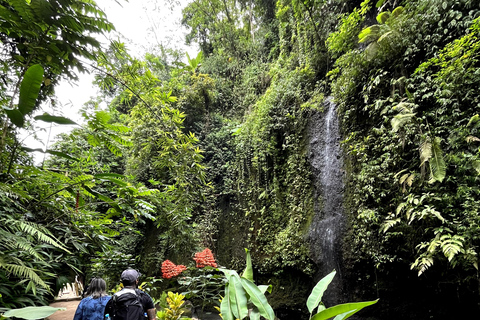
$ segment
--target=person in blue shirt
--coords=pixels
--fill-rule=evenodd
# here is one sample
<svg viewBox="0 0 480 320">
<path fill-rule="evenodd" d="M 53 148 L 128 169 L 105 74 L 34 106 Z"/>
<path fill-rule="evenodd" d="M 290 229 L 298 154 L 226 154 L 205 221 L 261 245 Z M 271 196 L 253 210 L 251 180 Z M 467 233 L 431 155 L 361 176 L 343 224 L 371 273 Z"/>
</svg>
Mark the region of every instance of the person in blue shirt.
<svg viewBox="0 0 480 320">
<path fill-rule="evenodd" d="M 106 282 L 101 278 L 93 278 L 89 285 L 87 293 L 85 298 L 81 300 L 76 310 L 75 315 L 73 320 L 104 320 L 104 310 L 107 303 L 111 298 L 106 292 Z"/>
</svg>

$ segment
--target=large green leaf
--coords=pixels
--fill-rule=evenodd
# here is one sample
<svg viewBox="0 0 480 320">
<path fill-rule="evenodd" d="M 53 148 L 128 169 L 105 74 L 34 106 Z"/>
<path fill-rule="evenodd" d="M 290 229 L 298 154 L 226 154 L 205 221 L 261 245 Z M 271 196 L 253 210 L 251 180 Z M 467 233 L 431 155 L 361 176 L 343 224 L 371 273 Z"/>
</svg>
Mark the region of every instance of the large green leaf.
<svg viewBox="0 0 480 320">
<path fill-rule="evenodd" d="M 390 13 L 388 12 L 383 12 L 376 16 L 377 21 L 381 24 L 385 24 L 386 22 L 390 17 Z"/>
<path fill-rule="evenodd" d="M 251 257 L 249 250 L 245 248 L 246 254 L 246 267 L 243 273 L 242 272 L 242 277 L 247 279 L 253 282 L 253 271 Z"/>
<path fill-rule="evenodd" d="M 248 301 L 246 293 L 242 284 L 241 279 L 238 274 L 233 270 L 229 280 L 230 299 L 234 316 L 238 319 L 243 319 L 248 316 Z"/>
<path fill-rule="evenodd" d="M 235 319 L 232 312 L 232 308 L 230 298 L 229 286 L 230 285 L 226 284 L 225 289 L 225 296 L 222 300 L 221 302 L 220 309 L 222 315 L 222 319 L 225 320 L 235 320 Z"/>
<path fill-rule="evenodd" d="M 392 15 L 391 13 L 392 18 L 396 18 L 404 12 L 404 7 L 400 6 L 396 8 L 395 8 L 392 13 Z"/>
<path fill-rule="evenodd" d="M 115 209 L 118 213 L 122 212 L 122 210 L 114 200 L 100 193 L 93 190 L 87 186 L 83 186 L 86 191 L 97 198 L 107 203 Z"/>
<path fill-rule="evenodd" d="M 349 303 L 337 305 L 326 309 L 318 313 L 311 318 L 311 320 L 326 320 L 336 316 L 341 315 L 341 319 L 346 319 L 357 312 L 366 307 L 376 303 L 379 299 L 372 301 L 361 302 L 355 303 Z"/>
<path fill-rule="evenodd" d="M 260 312 L 259 311 L 257 307 L 255 305 L 250 312 L 249 318 L 251 319 L 249 320 L 260 320 L 261 318 Z"/>
<path fill-rule="evenodd" d="M 24 319 L 30 319 L 32 320 L 45 318 L 60 310 L 63 311 L 67 308 L 56 308 L 48 306 L 42 306 L 40 307 L 28 307 L 17 309 L 13 309 L 8 311 L 3 314 L 3 317 L 14 317 Z"/>
<path fill-rule="evenodd" d="M 257 307 L 260 314 L 265 318 L 271 320 L 275 320 L 275 315 L 273 310 L 262 291 L 252 282 L 244 278 L 241 278 L 241 282 L 245 290 L 248 294 L 252 303 Z"/>
<path fill-rule="evenodd" d="M 103 174 L 98 174 L 94 175 L 95 178 L 112 182 L 120 186 L 128 186 L 128 183 L 122 180 L 124 177 L 124 176 L 118 174 L 110 173 L 101 173 Z M 117 179 L 117 178 L 121 178 L 121 179 Z"/>
<path fill-rule="evenodd" d="M 24 115 L 29 114 L 33 109 L 35 105 L 40 89 L 43 79 L 44 70 L 42 66 L 37 64 L 28 68 L 25 74 L 20 86 L 20 90 L 18 108 L 20 112 Z"/>
<path fill-rule="evenodd" d="M 314 309 L 318 306 L 321 301 L 324 292 L 333 279 L 336 274 L 335 270 L 320 280 L 313 289 L 307 300 L 307 307 L 310 313 L 312 313 Z"/>
<path fill-rule="evenodd" d="M 446 164 L 443 157 L 442 150 L 440 146 L 441 140 L 439 137 L 435 137 L 432 142 L 432 156 L 429 162 L 431 175 L 431 182 L 437 181 L 442 182 L 446 175 Z"/>
<path fill-rule="evenodd" d="M 48 149 L 44 151 L 44 150 L 40 148 L 36 148 L 34 149 L 26 147 L 22 147 L 22 149 L 28 152 L 38 152 L 51 154 L 56 156 L 71 160 L 79 162 L 80 160 L 69 155 L 65 153 Z"/>
<path fill-rule="evenodd" d="M 18 127 L 23 127 L 24 123 L 24 116 L 18 109 L 8 110 L 6 109 L 5 111 L 8 117 L 12 123 Z"/>
<path fill-rule="evenodd" d="M 55 123 L 65 125 L 76 125 L 77 123 L 67 118 L 58 116 L 54 116 L 47 113 L 45 113 L 42 115 L 34 117 L 35 120 L 39 120 L 50 123 Z"/>
</svg>

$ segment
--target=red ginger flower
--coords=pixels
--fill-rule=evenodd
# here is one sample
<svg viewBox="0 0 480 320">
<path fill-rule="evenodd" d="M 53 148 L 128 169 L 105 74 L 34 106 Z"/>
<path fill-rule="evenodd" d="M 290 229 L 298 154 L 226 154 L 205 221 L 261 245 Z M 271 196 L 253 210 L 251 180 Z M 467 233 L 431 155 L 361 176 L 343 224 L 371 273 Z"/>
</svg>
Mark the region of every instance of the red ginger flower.
<svg viewBox="0 0 480 320">
<path fill-rule="evenodd" d="M 169 260 L 165 260 L 162 264 L 161 269 L 162 273 L 162 277 L 166 279 L 171 279 L 169 278 L 175 277 L 182 273 L 183 271 L 187 270 L 186 266 L 182 265 L 176 265 L 172 262 Z"/>
<path fill-rule="evenodd" d="M 216 262 L 210 249 L 206 248 L 201 252 L 195 253 L 194 259 L 196 262 L 196 267 L 198 268 L 202 268 L 206 266 L 210 266 L 216 268 L 217 266 Z"/>
</svg>

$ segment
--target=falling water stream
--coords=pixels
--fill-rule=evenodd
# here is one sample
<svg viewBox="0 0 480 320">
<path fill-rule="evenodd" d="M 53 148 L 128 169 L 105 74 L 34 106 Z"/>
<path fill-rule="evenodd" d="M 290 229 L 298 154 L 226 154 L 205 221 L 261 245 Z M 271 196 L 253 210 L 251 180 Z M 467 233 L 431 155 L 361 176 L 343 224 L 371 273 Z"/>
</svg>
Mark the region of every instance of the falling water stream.
<svg viewBox="0 0 480 320">
<path fill-rule="evenodd" d="M 342 256 L 341 244 L 344 224 L 343 207 L 343 188 L 344 190 L 342 153 L 340 142 L 341 142 L 336 106 L 330 97 L 324 102 L 324 112 L 318 112 L 311 119 L 309 134 L 309 142 L 310 150 L 309 155 L 314 177 L 315 212 L 308 235 L 312 260 L 317 264 L 319 270 L 317 276 L 318 280 L 335 269 L 337 274 L 325 293 L 323 300 L 327 307 L 345 302 L 343 289 L 341 260 Z"/>
</svg>

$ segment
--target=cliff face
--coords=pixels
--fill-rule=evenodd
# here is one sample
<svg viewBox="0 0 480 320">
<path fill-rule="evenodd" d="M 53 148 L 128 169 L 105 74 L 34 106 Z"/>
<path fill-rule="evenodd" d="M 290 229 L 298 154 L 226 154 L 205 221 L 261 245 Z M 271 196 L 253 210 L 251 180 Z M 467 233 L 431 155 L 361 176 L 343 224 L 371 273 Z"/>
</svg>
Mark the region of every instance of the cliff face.
<svg viewBox="0 0 480 320">
<path fill-rule="evenodd" d="M 206 214 L 215 225 L 214 245 L 223 264 L 241 269 L 243 262 L 243 247 L 250 248 L 257 276 L 275 283 L 272 303 L 283 310 L 304 309 L 304 300 L 317 280 L 335 268 L 337 275 L 325 298 L 327 304 L 380 298 L 381 302 L 363 313 L 373 319 L 451 318 L 464 311 L 478 312 L 478 246 L 479 204 L 478 171 L 480 160 L 477 141 L 479 136 L 478 53 L 480 3 L 473 1 L 380 1 L 378 7 L 368 1 L 339 1 L 298 5 L 285 1 L 277 1 L 277 13 L 269 28 L 257 33 L 255 40 L 270 47 L 241 48 L 250 54 L 243 56 L 213 42 L 225 56 L 212 54 L 202 67 L 217 77 L 218 106 L 231 106 L 236 115 L 227 150 L 234 153 L 228 160 L 214 165 L 231 178 L 229 186 L 221 181 L 221 194 L 213 201 L 216 215 Z M 301 284 L 305 286 L 295 299 L 288 299 L 288 293 Z"/>
</svg>

